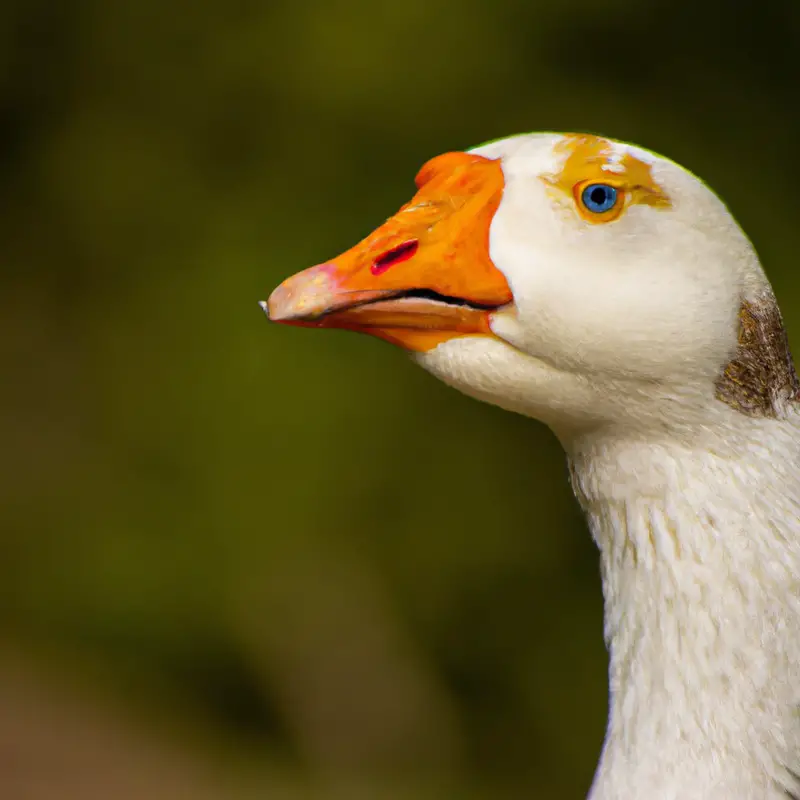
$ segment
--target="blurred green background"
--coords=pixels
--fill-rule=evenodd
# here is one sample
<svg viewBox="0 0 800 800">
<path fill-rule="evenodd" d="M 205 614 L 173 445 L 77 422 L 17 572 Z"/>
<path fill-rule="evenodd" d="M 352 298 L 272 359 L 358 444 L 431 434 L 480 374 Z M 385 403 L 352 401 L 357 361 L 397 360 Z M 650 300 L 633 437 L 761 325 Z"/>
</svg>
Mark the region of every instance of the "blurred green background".
<svg viewBox="0 0 800 800">
<path fill-rule="evenodd" d="M 416 168 L 437 153 L 528 130 L 589 130 L 639 142 L 686 164 L 720 191 L 758 247 L 781 300 L 792 339 L 800 329 L 798 262 L 800 6 L 795 0 L 734 3 L 528 0 L 248 2 L 244 0 L 5 0 L 0 9 L 0 353 L 3 359 L 0 416 L 0 796 L 5 800 L 193 799 L 396 800 L 583 797 L 590 783 L 606 724 L 606 665 L 596 553 L 570 494 L 560 448 L 543 426 L 461 397 L 414 367 L 402 352 L 369 337 L 269 326 L 257 305 L 283 277 L 350 247 L 411 197 Z"/>
</svg>

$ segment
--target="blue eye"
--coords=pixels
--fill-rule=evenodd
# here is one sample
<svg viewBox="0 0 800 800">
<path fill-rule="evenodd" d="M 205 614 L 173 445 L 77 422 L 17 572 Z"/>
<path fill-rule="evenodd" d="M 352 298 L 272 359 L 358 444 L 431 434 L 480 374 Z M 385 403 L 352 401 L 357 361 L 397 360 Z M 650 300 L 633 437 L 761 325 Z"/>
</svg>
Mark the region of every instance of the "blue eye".
<svg viewBox="0 0 800 800">
<path fill-rule="evenodd" d="M 615 187 L 605 184 L 594 183 L 586 186 L 581 195 L 581 199 L 584 206 L 591 212 L 599 214 L 609 211 L 615 207 L 618 197 L 618 193 Z"/>
</svg>

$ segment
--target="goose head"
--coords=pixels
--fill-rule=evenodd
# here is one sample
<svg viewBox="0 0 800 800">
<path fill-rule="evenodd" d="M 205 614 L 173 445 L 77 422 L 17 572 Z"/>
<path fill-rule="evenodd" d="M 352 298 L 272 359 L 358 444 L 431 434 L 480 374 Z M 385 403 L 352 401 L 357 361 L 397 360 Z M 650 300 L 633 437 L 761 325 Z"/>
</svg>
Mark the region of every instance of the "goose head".
<svg viewBox="0 0 800 800">
<path fill-rule="evenodd" d="M 641 426 L 663 425 L 695 415 L 702 423 L 721 407 L 740 404 L 741 397 L 726 397 L 724 381 L 741 345 L 743 309 L 750 308 L 759 325 L 773 326 L 764 335 L 783 334 L 777 309 L 754 250 L 721 200 L 700 180 L 675 163 L 636 146 L 589 134 L 545 134 L 516 136 L 434 158 L 419 171 L 415 197 L 365 239 L 341 255 L 288 278 L 263 305 L 272 321 L 305 326 L 348 329 L 375 335 L 407 349 L 421 366 L 466 394 L 545 421 L 565 440 L 576 431 L 605 424 Z M 735 374 L 729 392 L 737 393 Z"/>
<path fill-rule="evenodd" d="M 722 202 L 703 182 L 676 164 L 638 147 L 591 135 L 533 133 L 434 158 L 417 175 L 418 193 L 399 212 L 344 254 L 286 279 L 263 305 L 276 323 L 363 331 L 404 347 L 428 371 L 468 394 L 538 419 L 552 427 L 570 456 L 572 483 L 601 552 L 610 660 L 610 721 L 591 797 L 791 797 L 800 743 L 796 722 L 799 611 L 797 602 L 798 547 L 797 463 L 800 429 L 791 408 L 799 390 L 777 304 L 753 248 Z"/>
</svg>

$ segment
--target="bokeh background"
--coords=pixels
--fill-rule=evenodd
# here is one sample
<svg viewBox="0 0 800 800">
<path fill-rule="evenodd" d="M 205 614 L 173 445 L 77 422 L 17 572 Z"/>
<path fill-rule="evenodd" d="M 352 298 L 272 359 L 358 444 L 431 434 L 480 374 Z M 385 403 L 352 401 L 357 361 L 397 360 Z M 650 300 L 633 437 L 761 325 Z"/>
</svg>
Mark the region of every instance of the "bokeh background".
<svg viewBox="0 0 800 800">
<path fill-rule="evenodd" d="M 596 554 L 569 491 L 560 448 L 544 426 L 465 399 L 415 368 L 400 351 L 367 336 L 271 327 L 256 305 L 283 277 L 349 247 L 411 197 L 415 170 L 434 154 L 525 130 L 589 130 L 639 142 L 687 165 L 721 192 L 759 248 L 783 306 L 791 339 L 800 335 L 799 212 L 800 5 L 794 0 L 707 2 L 616 0 L 283 1 L 212 0 L 4 0 L 0 10 L 0 797 L 4 800 L 195 800 L 416 800 L 583 797 L 590 783 L 606 724 L 606 666 Z"/>
</svg>

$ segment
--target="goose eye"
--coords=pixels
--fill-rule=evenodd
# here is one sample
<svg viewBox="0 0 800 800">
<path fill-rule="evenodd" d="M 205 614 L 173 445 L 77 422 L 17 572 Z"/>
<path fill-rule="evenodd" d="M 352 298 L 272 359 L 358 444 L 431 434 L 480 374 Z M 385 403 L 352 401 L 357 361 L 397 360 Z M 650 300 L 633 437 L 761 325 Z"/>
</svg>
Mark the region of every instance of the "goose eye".
<svg viewBox="0 0 800 800">
<path fill-rule="evenodd" d="M 619 196 L 616 188 L 607 184 L 594 183 L 589 185 L 584 188 L 581 194 L 581 201 L 584 207 L 589 211 L 596 214 L 601 214 L 609 212 L 616 206 Z"/>
</svg>

